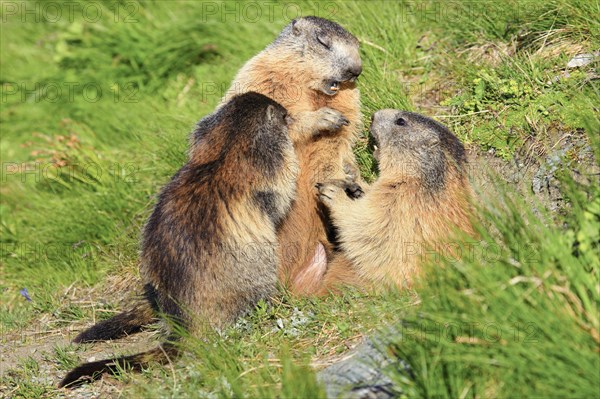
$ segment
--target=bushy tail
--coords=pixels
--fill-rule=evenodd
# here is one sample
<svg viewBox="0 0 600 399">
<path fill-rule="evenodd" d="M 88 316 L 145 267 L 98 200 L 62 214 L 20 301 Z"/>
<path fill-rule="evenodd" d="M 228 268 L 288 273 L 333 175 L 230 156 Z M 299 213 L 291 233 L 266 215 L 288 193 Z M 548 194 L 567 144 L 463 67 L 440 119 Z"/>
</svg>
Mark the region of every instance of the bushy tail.
<svg viewBox="0 0 600 399">
<path fill-rule="evenodd" d="M 87 382 L 92 382 L 100 378 L 106 373 L 114 373 L 120 370 L 125 370 L 130 369 L 139 371 L 150 362 L 166 363 L 178 357 L 179 351 L 175 343 L 170 341 L 162 344 L 157 348 L 148 351 L 133 355 L 81 364 L 69 372 L 58 385 L 59 388 L 65 387 L 69 388 L 73 388 Z"/>
<path fill-rule="evenodd" d="M 73 341 L 75 343 L 82 343 L 98 341 L 103 341 L 120 338 L 140 331 L 143 326 L 152 322 L 155 316 L 154 310 L 148 300 L 142 300 L 131 309 L 118 314 L 109 319 L 101 321 L 76 336 Z"/>
</svg>

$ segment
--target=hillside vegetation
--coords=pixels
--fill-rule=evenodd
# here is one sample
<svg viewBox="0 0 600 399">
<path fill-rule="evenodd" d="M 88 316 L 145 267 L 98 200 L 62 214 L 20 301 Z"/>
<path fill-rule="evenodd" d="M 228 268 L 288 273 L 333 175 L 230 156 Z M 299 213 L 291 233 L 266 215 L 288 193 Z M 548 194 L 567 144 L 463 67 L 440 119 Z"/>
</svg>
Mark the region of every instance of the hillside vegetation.
<svg viewBox="0 0 600 399">
<path fill-rule="evenodd" d="M 0 211 L 0 324 L 2 331 L 1 397 L 61 397 L 54 386 L 69 368 L 90 357 L 135 351 L 126 345 L 98 355 L 92 345 L 77 347 L 67 343 L 74 332 L 119 310 L 138 286 L 138 241 L 159 189 L 186 160 L 187 136 L 198 119 L 211 112 L 243 63 L 266 46 L 294 16 L 315 15 L 336 20 L 360 39 L 364 71 L 359 80 L 366 127 L 374 111 L 385 107 L 420 111 L 447 124 L 468 147 L 480 209 L 479 240 L 463 242 L 460 256 L 433 255 L 422 285 L 414 291 L 372 295 L 349 290 L 340 296 L 321 299 L 296 299 L 284 292 L 270 306 L 263 303 L 223 335 L 186 342 L 187 355 L 174 365 L 154 366 L 140 374 L 129 373 L 74 391 L 124 397 L 321 397 L 325 394 L 313 371 L 334 361 L 367 335 L 382 336 L 386 352 L 401 361 L 385 369 L 401 397 L 600 397 L 599 274 L 600 270 L 599 101 L 598 73 L 600 41 L 600 3 L 595 0 L 523 0 L 502 2 L 457 0 L 447 3 L 434 1 L 244 2 L 135 1 L 79 3 L 2 1 L 0 148 L 2 171 Z M 366 180 L 376 179 L 376 166 L 367 145 L 367 128 L 354 149 Z M 574 57 L 590 53 L 590 63 L 567 68 Z"/>
</svg>

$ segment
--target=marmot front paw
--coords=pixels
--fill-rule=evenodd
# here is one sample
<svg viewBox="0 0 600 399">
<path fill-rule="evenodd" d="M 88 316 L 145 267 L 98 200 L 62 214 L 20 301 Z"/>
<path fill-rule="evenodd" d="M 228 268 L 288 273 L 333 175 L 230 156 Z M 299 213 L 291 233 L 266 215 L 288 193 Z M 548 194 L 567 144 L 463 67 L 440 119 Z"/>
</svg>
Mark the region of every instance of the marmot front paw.
<svg viewBox="0 0 600 399">
<path fill-rule="evenodd" d="M 331 205 L 334 201 L 335 196 L 341 192 L 341 188 L 332 183 L 334 181 L 330 181 L 326 183 L 317 183 L 315 187 L 316 187 L 318 191 L 318 195 L 321 202 L 327 205 Z"/>
<path fill-rule="evenodd" d="M 349 121 L 341 112 L 327 107 L 323 107 L 316 111 L 316 120 L 315 127 L 317 131 L 335 131 L 339 129 L 343 126 L 349 125 Z"/>
<path fill-rule="evenodd" d="M 362 197 L 364 195 L 364 191 L 360 185 L 353 181 L 350 181 L 345 185 L 344 190 L 347 196 L 353 199 L 357 199 Z"/>
<path fill-rule="evenodd" d="M 354 182 L 346 180 L 329 180 L 323 183 L 317 183 L 315 187 L 317 187 L 319 198 L 322 202 L 328 205 L 339 199 L 349 198 L 354 199 L 361 198 L 364 194 L 364 192 L 358 184 Z"/>
</svg>

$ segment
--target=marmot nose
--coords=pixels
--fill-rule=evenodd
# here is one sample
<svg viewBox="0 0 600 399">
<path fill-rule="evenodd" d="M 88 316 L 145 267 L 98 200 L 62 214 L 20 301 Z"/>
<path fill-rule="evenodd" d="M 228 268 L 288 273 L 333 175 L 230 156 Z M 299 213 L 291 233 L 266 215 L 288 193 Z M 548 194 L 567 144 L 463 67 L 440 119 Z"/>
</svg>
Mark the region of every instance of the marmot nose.
<svg viewBox="0 0 600 399">
<path fill-rule="evenodd" d="M 349 68 L 346 73 L 349 78 L 349 80 L 353 81 L 357 79 L 355 78 L 358 78 L 362 72 L 362 65 L 356 65 Z"/>
</svg>

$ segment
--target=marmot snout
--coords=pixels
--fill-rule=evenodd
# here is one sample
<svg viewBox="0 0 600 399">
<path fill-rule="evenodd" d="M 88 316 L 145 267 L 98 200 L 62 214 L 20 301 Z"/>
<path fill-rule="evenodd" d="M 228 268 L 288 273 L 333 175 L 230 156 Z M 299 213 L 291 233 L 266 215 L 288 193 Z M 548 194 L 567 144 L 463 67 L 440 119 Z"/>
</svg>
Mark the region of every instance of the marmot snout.
<svg viewBox="0 0 600 399">
<path fill-rule="evenodd" d="M 445 126 L 438 122 L 422 115 L 410 112 L 391 109 L 384 109 L 376 112 L 373 116 L 370 131 L 376 142 L 376 147 L 374 153 L 382 175 L 393 173 L 417 178 L 422 186 L 432 192 L 440 191 L 444 188 L 448 173 L 462 174 L 466 158 L 463 145 Z"/>
</svg>

